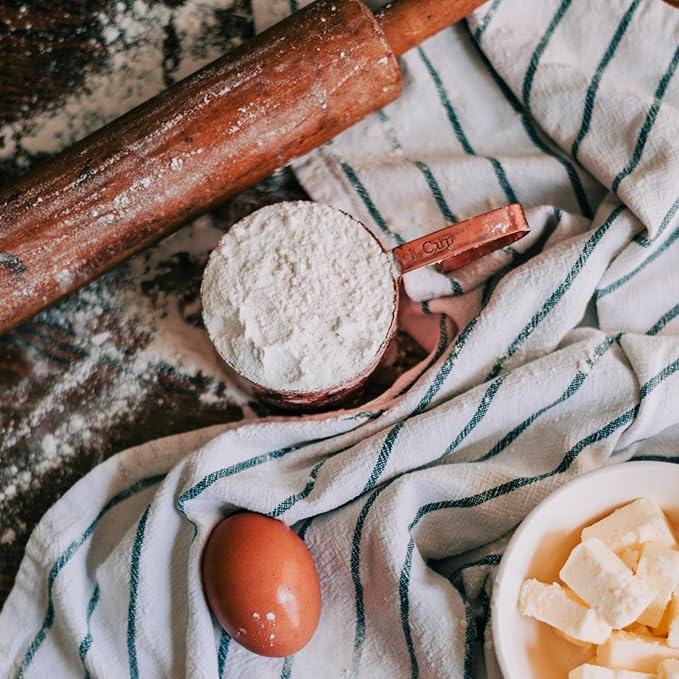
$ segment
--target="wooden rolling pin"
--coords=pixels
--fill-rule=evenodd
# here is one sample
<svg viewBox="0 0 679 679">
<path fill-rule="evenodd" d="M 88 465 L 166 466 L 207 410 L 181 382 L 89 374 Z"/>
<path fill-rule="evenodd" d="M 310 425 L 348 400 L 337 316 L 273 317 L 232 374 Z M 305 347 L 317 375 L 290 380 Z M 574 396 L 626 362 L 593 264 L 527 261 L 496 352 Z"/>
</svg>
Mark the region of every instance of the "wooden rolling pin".
<svg viewBox="0 0 679 679">
<path fill-rule="evenodd" d="M 296 157 L 315 148 L 367 115 L 397 98 L 403 85 L 396 57 L 423 40 L 456 21 L 481 4 L 481 0 L 400 0 L 373 15 L 361 0 L 319 0 L 74 145 L 0 193 L 0 334 L 26 319 L 213 206 L 258 181 Z"/>
</svg>

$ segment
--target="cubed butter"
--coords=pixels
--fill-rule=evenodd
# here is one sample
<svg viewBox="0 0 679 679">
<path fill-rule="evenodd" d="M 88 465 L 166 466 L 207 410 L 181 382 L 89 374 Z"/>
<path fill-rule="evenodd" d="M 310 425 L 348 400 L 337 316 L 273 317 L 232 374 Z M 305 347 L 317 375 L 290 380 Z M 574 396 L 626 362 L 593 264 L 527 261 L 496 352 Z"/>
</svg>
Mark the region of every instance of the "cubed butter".
<svg viewBox="0 0 679 679">
<path fill-rule="evenodd" d="M 533 579 L 528 579 L 522 585 L 519 597 L 519 609 L 522 614 L 535 618 L 556 628 L 569 637 L 582 642 L 596 644 L 604 643 L 610 636 L 612 629 L 598 612 L 577 601 L 558 583 L 546 584 Z"/>
<path fill-rule="evenodd" d="M 574 669 L 569 672 L 568 679 L 656 679 L 654 674 L 624 670 L 617 670 L 590 664 L 583 664 Z"/>
<path fill-rule="evenodd" d="M 640 555 L 640 550 L 633 548 L 626 548 L 620 553 L 620 557 L 632 572 L 636 572 L 636 569 L 639 561 Z"/>
<path fill-rule="evenodd" d="M 656 594 L 654 599 L 638 618 L 638 622 L 653 627 L 659 626 L 666 608 L 674 591 L 679 585 L 679 552 L 657 542 L 647 542 L 643 546 L 636 572 L 636 576 L 647 584 Z"/>
<path fill-rule="evenodd" d="M 617 552 L 626 548 L 652 541 L 661 543 L 668 546 L 676 546 L 677 542 L 671 527 L 664 513 L 654 501 L 648 498 L 641 498 L 618 509 L 611 514 L 592 525 L 583 529 L 581 536 L 583 541 L 590 538 L 596 538 L 605 543 L 608 547 Z"/>
<path fill-rule="evenodd" d="M 649 636 L 653 633 L 648 627 L 639 623 L 635 622 L 625 627 L 624 630 L 625 631 L 637 634 L 647 635 Z"/>
<path fill-rule="evenodd" d="M 655 636 L 664 637 L 666 638 L 668 635 L 669 617 L 671 607 L 669 604 L 666 608 L 659 625 L 651 628 L 649 633 Z"/>
<path fill-rule="evenodd" d="M 634 622 L 655 598 L 654 592 L 641 580 L 633 574 L 625 564 L 600 540 L 594 538 L 585 540 L 574 548 L 560 572 L 560 578 L 567 585 L 587 604 L 598 611 L 607 623 L 614 628 L 622 628 Z"/>
<path fill-rule="evenodd" d="M 669 646 L 679 649 L 679 592 L 675 592 L 672 597 L 669 610 L 668 623 L 668 637 L 667 641 Z"/>
<path fill-rule="evenodd" d="M 616 669 L 626 669 L 641 672 L 655 672 L 662 661 L 668 659 L 679 659 L 679 649 L 673 649 L 662 639 L 650 636 L 632 634 L 624 631 L 614 631 L 606 643 L 597 647 L 597 662 L 604 666 Z"/>
<path fill-rule="evenodd" d="M 679 660 L 673 659 L 669 659 L 663 661 L 659 666 L 657 670 L 657 679 L 679 679 Z"/>
<path fill-rule="evenodd" d="M 595 652 L 595 646 L 591 643 L 579 640 L 575 638 L 570 636 L 557 628 L 553 628 L 555 634 L 570 644 Z"/>
</svg>

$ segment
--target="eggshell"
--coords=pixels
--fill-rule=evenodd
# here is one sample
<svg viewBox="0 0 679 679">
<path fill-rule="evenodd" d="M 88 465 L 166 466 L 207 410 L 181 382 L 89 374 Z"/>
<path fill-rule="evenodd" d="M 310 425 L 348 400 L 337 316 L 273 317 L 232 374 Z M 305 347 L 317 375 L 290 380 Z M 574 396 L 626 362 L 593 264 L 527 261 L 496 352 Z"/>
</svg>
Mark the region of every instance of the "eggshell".
<svg viewBox="0 0 679 679">
<path fill-rule="evenodd" d="M 209 537 L 203 554 L 202 567 L 203 586 L 209 606 L 216 618 L 234 640 L 252 652 L 265 656 L 280 657 L 291 655 L 302 649 L 312 637 L 319 622 L 321 601 L 319 577 L 311 556 L 303 541 L 281 521 L 258 514 L 242 512 L 230 516 L 218 524 Z"/>
</svg>

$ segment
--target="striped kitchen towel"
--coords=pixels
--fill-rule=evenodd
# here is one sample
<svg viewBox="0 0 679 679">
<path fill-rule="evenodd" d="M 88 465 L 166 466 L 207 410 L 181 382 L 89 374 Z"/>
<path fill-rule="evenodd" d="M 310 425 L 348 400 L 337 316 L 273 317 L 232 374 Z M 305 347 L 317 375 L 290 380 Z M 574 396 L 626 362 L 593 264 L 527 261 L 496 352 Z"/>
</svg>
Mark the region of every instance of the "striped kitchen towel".
<svg viewBox="0 0 679 679">
<path fill-rule="evenodd" d="M 300 180 L 315 199 L 336 205 L 363 220 L 389 246 L 516 199 L 526 206 L 532 232 L 528 238 L 448 276 L 429 270 L 409 274 L 404 285 L 420 311 L 420 323 L 438 323 L 438 340 L 407 391 L 394 390 L 362 410 L 311 418 L 289 418 L 208 429 L 165 439 L 120 454 L 99 465 L 51 508 L 32 535 L 15 586 L 0 616 L 0 666 L 17 677 L 349 677 L 498 677 L 488 616 L 492 577 L 510 533 L 532 507 L 561 484 L 590 469 L 631 459 L 679 460 L 679 76 L 679 13 L 659 0 L 492 0 L 461 25 L 443 32 L 401 59 L 406 82 L 404 97 L 294 165 Z M 206 538 L 221 517 L 239 507 L 278 517 L 295 528 L 311 550 L 321 575 L 323 606 L 319 630 L 303 652 L 285 659 L 263 659 L 240 648 L 212 620 L 200 587 L 199 564 Z M 269 21 L 298 3 L 255 1 L 259 21 Z"/>
</svg>

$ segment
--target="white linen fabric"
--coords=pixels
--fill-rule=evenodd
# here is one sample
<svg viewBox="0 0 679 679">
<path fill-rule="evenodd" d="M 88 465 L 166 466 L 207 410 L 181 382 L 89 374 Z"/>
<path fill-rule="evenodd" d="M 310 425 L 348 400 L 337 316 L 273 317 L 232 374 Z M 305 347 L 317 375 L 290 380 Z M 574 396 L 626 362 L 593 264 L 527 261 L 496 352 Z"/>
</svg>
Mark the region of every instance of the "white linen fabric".
<svg viewBox="0 0 679 679">
<path fill-rule="evenodd" d="M 488 618 L 492 577 L 509 534 L 532 507 L 559 485 L 593 468 L 634 459 L 679 460 L 679 76 L 679 13 L 659 0 L 492 0 L 461 25 L 445 31 L 402 57 L 406 86 L 402 98 L 294 165 L 312 198 L 335 205 L 360 218 L 389 247 L 455 221 L 518 199 L 525 206 L 533 233 L 524 240 L 448 276 L 427 269 L 406 276 L 405 289 L 421 310 L 420 323 L 438 323 L 439 339 L 426 363 L 367 408 L 308 418 L 281 418 L 203 430 L 161 440 L 119 454 L 94 469 L 49 510 L 31 537 L 14 588 L 0 616 L 0 668 L 17 677 L 388 677 L 497 677 Z M 287 659 L 261 659 L 238 646 L 213 622 L 198 577 L 201 553 L 210 531 L 223 516 L 239 507 L 272 515 L 293 526 L 307 543 L 320 572 L 323 601 L 320 628 L 306 649 Z M 261 18 L 298 3 L 254 2 Z"/>
</svg>

